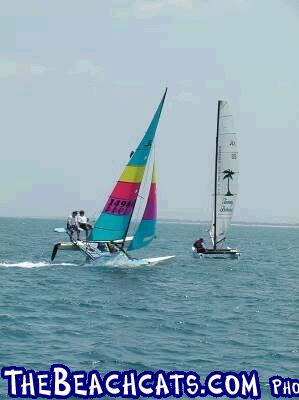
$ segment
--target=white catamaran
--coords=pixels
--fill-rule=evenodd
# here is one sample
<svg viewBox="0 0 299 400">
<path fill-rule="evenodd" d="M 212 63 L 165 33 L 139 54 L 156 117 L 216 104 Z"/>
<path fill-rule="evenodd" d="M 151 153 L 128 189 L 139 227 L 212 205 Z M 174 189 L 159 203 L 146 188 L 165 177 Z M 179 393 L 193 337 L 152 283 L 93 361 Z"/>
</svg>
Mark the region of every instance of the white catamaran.
<svg viewBox="0 0 299 400">
<path fill-rule="evenodd" d="M 153 145 L 156 131 L 167 92 L 167 88 L 151 122 L 149 127 L 136 150 L 132 154 L 127 164 L 106 203 L 102 212 L 96 221 L 87 239 L 58 243 L 54 246 L 51 259 L 53 262 L 58 250 L 78 250 L 92 263 L 98 265 L 108 264 L 119 265 L 130 265 L 155 264 L 171 260 L 175 256 L 158 257 L 139 260 L 132 258 L 127 251 L 139 249 L 149 244 L 155 237 L 157 209 L 156 180 Z M 138 208 L 143 211 L 142 218 L 133 223 L 133 214 L 138 216 Z M 127 234 L 135 224 L 135 231 L 132 237 Z M 56 228 L 56 232 L 66 231 L 64 228 Z"/>
<path fill-rule="evenodd" d="M 226 234 L 232 218 L 238 191 L 238 177 L 239 173 L 238 166 L 238 158 L 237 135 L 234 129 L 233 119 L 226 101 L 218 101 L 217 126 L 216 142 L 215 163 L 214 190 L 212 226 L 209 231 L 213 247 L 205 249 L 204 253 L 198 252 L 194 245 L 192 248 L 193 255 L 196 257 L 229 257 L 238 258 L 241 254 L 237 249 L 233 249 L 229 247 L 224 247 L 224 242 L 226 238 Z"/>
</svg>

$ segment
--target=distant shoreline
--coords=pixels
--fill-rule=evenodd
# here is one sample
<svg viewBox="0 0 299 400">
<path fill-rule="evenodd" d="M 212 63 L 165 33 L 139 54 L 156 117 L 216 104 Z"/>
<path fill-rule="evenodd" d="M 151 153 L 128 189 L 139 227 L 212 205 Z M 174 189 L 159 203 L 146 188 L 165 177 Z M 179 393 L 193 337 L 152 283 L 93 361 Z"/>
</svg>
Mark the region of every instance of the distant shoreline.
<svg viewBox="0 0 299 400">
<path fill-rule="evenodd" d="M 276 227 L 295 228 L 299 228 L 299 223 L 293 223 L 295 224 L 280 222 L 282 223 L 276 222 L 253 222 L 238 221 L 230 223 L 233 226 L 239 226 L 260 227 Z M 159 219 L 158 222 L 167 223 L 171 223 L 199 225 L 207 225 L 211 224 L 211 221 L 198 221 L 188 220 L 168 219 Z"/>
<path fill-rule="evenodd" d="M 258 223 L 240 222 L 236 222 L 231 224 L 231 226 L 238 226 L 257 227 L 286 228 L 295 228 L 293 229 L 299 228 L 299 224 L 276 223 Z M 159 223 L 172 224 L 176 224 L 197 225 L 210 225 L 210 222 L 204 221 L 200 222 L 188 221 L 181 221 L 179 220 L 175 221 L 167 220 L 158 220 Z"/>
<path fill-rule="evenodd" d="M 294 223 L 280 222 L 254 222 L 236 221 L 231 224 L 233 226 L 264 227 L 299 228 L 299 222 Z M 182 219 L 170 219 L 160 218 L 157 223 L 176 224 L 201 225 L 209 225 L 212 221 L 205 221 Z M 0 216 L 0 219 L 16 219 L 39 220 L 57 220 L 64 221 L 67 217 L 55 216 Z"/>
</svg>

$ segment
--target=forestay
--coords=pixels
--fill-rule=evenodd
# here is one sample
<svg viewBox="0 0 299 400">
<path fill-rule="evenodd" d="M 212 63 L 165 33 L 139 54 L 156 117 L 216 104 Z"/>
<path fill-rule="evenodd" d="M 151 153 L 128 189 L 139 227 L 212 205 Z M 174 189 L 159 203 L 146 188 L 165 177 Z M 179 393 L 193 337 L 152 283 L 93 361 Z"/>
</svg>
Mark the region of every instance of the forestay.
<svg viewBox="0 0 299 400">
<path fill-rule="evenodd" d="M 213 213 L 213 224 L 210 230 L 210 235 L 214 245 L 214 227 L 216 223 L 216 244 L 224 240 L 227 231 L 231 221 L 237 197 L 238 189 L 238 177 L 239 173 L 238 166 L 238 159 L 237 136 L 234 127 L 233 120 L 227 101 L 219 101 L 218 108 L 218 128 L 216 146 L 215 183 L 216 181 L 216 201 Z"/>
</svg>

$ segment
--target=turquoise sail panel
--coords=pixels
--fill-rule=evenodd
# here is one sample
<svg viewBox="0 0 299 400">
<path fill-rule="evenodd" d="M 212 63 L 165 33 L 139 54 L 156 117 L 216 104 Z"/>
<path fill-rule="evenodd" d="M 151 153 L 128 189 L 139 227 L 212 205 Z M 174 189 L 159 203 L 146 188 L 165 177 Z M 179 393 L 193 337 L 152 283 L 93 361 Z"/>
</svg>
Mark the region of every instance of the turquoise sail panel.
<svg viewBox="0 0 299 400">
<path fill-rule="evenodd" d="M 150 124 L 150 125 L 135 152 L 131 158 L 128 163 L 129 166 L 134 165 L 146 165 L 147 161 L 152 145 L 162 110 L 166 95 L 168 89 L 166 89 L 162 99 Z"/>
<path fill-rule="evenodd" d="M 151 241 L 155 238 L 156 224 L 156 219 L 152 220 L 142 220 L 134 236 L 134 237 L 133 241 L 129 244 L 128 250 L 136 250 L 140 248 L 144 247 L 151 243 Z"/>
<path fill-rule="evenodd" d="M 104 213 L 102 213 L 101 218 L 99 222 L 92 230 L 90 234 L 88 239 L 92 241 L 99 241 L 104 240 L 110 241 L 115 240 L 122 239 L 124 231 L 125 231 L 129 223 L 130 215 L 125 215 L 121 216 Z"/>
<path fill-rule="evenodd" d="M 124 239 L 127 234 L 129 226 L 134 209 L 145 167 L 148 160 L 164 103 L 167 91 L 166 89 L 161 101 L 149 126 L 143 138 L 127 164 L 125 169 L 111 194 L 103 210 L 90 233 L 88 239 L 95 241 L 102 240 L 107 241 Z M 131 192 L 132 185 L 136 185 L 135 191 Z"/>
</svg>

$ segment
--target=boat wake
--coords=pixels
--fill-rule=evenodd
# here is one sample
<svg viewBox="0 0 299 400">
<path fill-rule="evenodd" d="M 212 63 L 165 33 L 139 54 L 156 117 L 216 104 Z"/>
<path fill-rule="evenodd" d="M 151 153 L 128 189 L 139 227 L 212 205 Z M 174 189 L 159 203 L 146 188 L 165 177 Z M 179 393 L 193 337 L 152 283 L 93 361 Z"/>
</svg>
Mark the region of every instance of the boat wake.
<svg viewBox="0 0 299 400">
<path fill-rule="evenodd" d="M 132 260 L 123 258 L 125 259 L 117 259 L 107 261 L 97 262 L 92 265 L 99 266 L 107 267 L 124 268 L 133 268 L 140 267 L 145 265 L 149 265 L 150 263 L 146 262 L 148 261 L 144 259 L 138 260 L 132 259 Z"/>
<path fill-rule="evenodd" d="M 0 262 L 0 267 L 5 267 L 7 268 L 12 267 L 25 268 L 29 269 L 34 268 L 38 268 L 54 266 L 74 266 L 78 264 L 70 263 L 59 263 L 39 262 L 35 262 L 26 261 L 17 263 Z"/>
<path fill-rule="evenodd" d="M 7 268 L 22 268 L 26 269 L 41 268 L 57 266 L 63 266 L 67 267 L 71 266 L 75 266 L 79 267 L 81 265 L 109 267 L 117 267 L 130 268 L 139 267 L 147 265 L 154 265 L 165 262 L 169 260 L 173 260 L 175 257 L 159 257 L 155 258 L 135 259 L 129 259 L 123 254 L 119 254 L 115 257 L 103 258 L 87 264 L 84 263 L 82 264 L 66 262 L 56 263 L 44 261 L 34 262 L 29 261 L 17 262 L 0 262 L 0 267 Z"/>
</svg>

